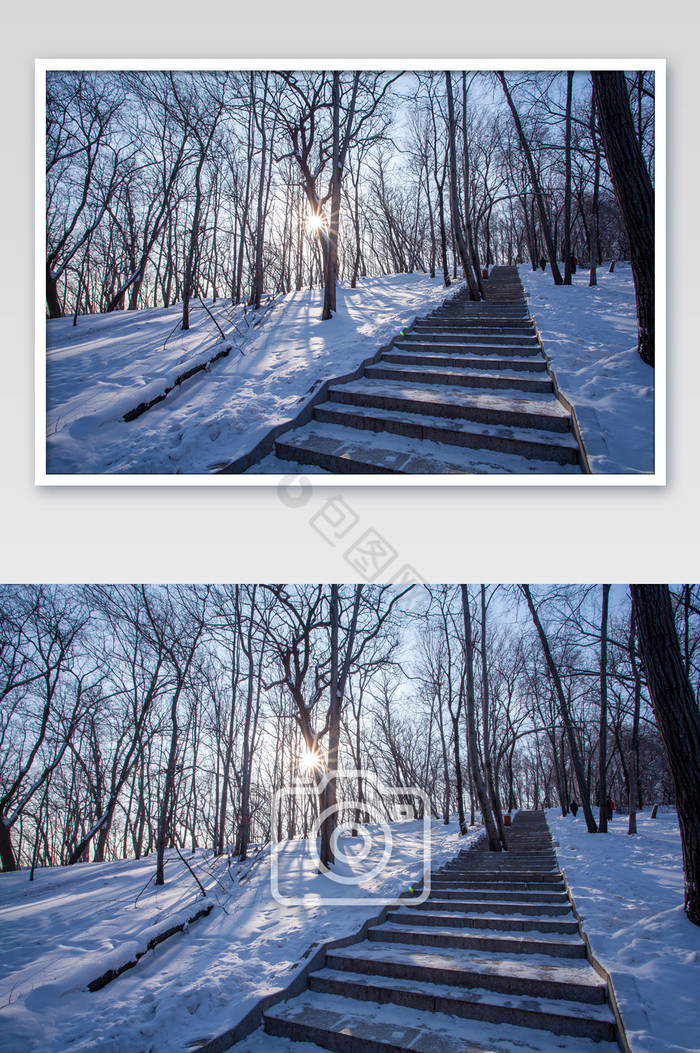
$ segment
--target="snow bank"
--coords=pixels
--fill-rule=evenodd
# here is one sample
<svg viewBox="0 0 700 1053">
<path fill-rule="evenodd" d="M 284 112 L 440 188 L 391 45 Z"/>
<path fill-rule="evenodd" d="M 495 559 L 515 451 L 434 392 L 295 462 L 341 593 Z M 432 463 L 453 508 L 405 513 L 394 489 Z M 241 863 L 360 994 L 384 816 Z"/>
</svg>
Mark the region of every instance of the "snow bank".
<svg viewBox="0 0 700 1053">
<path fill-rule="evenodd" d="M 86 992 L 87 983 L 143 948 L 153 932 L 191 906 L 193 912 L 204 903 L 192 878 L 177 857 L 168 859 L 165 888 L 150 887 L 134 902 L 155 869 L 155 858 L 39 871 L 31 884 L 26 871 L 0 879 L 0 923 L 3 933 L 3 955 L 0 964 L 0 1023 L 3 1053 L 86 1051 L 98 1047 L 105 1053 L 170 1053 L 222 1033 L 240 1021 L 262 996 L 289 983 L 316 943 L 353 934 L 382 908 L 376 899 L 397 896 L 421 875 L 422 822 L 407 822 L 392 826 L 394 849 L 381 874 L 357 891 L 363 902 L 353 907 L 334 905 L 348 890 L 315 872 L 307 841 L 287 842 L 278 858 L 282 886 L 307 892 L 302 905 L 282 907 L 272 896 L 270 851 L 254 865 L 247 880 L 234 889 L 224 861 L 215 866 L 206 852 L 187 858 L 218 903 L 210 915 L 146 954 L 135 967 L 98 992 Z M 461 839 L 456 824 L 431 823 L 432 860 L 438 866 L 479 835 L 479 827 Z"/>
<path fill-rule="evenodd" d="M 637 352 L 637 327 L 634 285 L 629 264 L 618 263 L 612 275 L 605 266 L 597 269 L 598 286 L 589 287 L 590 271 L 578 268 L 570 286 L 554 286 L 550 270 L 533 272 L 528 264 L 518 268 L 528 297 L 530 311 L 534 316 L 561 392 L 574 405 L 592 470 L 596 473 L 649 473 L 654 471 L 654 369 L 642 362 Z"/>
<path fill-rule="evenodd" d="M 263 314 L 209 304 L 234 349 L 208 370 L 192 378 L 135 421 L 123 422 L 124 413 L 164 391 L 182 371 L 214 355 L 220 335 L 206 313 L 193 303 L 190 332 L 175 331 L 182 307 L 79 317 L 75 328 L 71 318 L 47 322 L 47 474 L 201 474 L 247 453 L 273 427 L 297 415 L 307 397 L 324 380 L 350 372 L 414 319 L 437 306 L 458 287 L 445 290 L 440 279 L 414 274 L 362 280 L 354 291 L 342 283 L 337 290 L 338 311 L 331 321 L 321 322 L 322 290 L 306 290 L 281 297 Z"/>
<path fill-rule="evenodd" d="M 690 923 L 683 910 L 683 875 L 679 830 L 675 813 L 661 814 L 653 821 L 646 812 L 637 815 L 638 835 L 627 836 L 627 816 L 615 816 L 606 835 L 588 835 L 582 814 L 563 818 L 558 810 L 550 809 L 547 816 L 554 838 L 558 840 L 557 855 L 566 875 L 594 953 L 611 976 L 629 1041 L 634 1053 L 689 1053 L 700 1049 L 700 1014 L 697 1007 L 700 988 L 700 928 Z"/>
</svg>

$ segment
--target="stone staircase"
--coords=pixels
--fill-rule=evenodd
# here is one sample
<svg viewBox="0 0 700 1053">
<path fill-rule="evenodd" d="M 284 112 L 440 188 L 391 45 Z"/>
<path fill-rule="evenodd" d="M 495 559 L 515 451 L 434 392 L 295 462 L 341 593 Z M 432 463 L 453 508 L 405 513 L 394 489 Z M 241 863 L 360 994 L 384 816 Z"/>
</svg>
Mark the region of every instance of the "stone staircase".
<svg viewBox="0 0 700 1053">
<path fill-rule="evenodd" d="M 487 1053 L 564 1049 L 585 1053 L 619 1051 L 615 1018 L 607 1000 L 607 985 L 590 965 L 557 863 L 543 812 L 518 813 L 510 833 L 508 853 L 489 853 L 484 839 L 433 874 L 429 899 L 415 906 L 407 899 L 389 911 L 384 922 L 369 929 L 366 940 L 326 952 L 324 966 L 308 976 L 308 991 L 265 1011 L 263 1028 L 235 1047 L 244 1053 L 309 1053 L 320 1048 L 346 1053 Z"/>
<path fill-rule="evenodd" d="M 312 421 L 285 433 L 275 442 L 276 458 L 336 473 L 461 474 L 582 473 L 582 461 L 569 412 L 557 398 L 537 338 L 516 267 L 494 267 L 485 285 L 486 300 L 472 303 L 464 291 L 424 318 L 416 320 L 359 379 L 330 385 L 327 400 L 316 405 Z"/>
</svg>

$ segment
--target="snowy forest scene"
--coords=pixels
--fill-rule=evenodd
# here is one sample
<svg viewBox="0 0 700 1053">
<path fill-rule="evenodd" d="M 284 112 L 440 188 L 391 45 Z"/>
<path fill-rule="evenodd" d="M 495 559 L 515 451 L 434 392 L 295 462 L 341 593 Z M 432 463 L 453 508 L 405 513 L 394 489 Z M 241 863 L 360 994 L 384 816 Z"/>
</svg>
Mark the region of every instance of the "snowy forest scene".
<svg viewBox="0 0 700 1053">
<path fill-rule="evenodd" d="M 0 1044 L 6 1053 L 102 1050 L 111 1053 L 233 1049 L 245 1053 L 402 1053 L 507 1053 L 572 1050 L 582 1053 L 691 1053 L 700 1047 L 700 585 L 85 584 L 0 586 Z"/>
<path fill-rule="evenodd" d="M 38 129 L 45 127 L 46 167 L 37 172 L 37 213 L 46 259 L 38 258 L 37 412 L 46 429 L 37 442 L 37 481 L 59 483 L 130 476 L 165 482 L 192 475 L 224 482 L 263 482 L 301 471 L 319 476 L 463 477 L 464 483 L 488 476 L 553 483 L 664 481 L 664 318 L 656 351 L 656 286 L 663 292 L 655 209 L 656 173 L 664 168 L 663 62 L 625 71 L 579 64 L 575 68 L 317 69 L 150 67 L 80 68 L 37 62 Z"/>
</svg>

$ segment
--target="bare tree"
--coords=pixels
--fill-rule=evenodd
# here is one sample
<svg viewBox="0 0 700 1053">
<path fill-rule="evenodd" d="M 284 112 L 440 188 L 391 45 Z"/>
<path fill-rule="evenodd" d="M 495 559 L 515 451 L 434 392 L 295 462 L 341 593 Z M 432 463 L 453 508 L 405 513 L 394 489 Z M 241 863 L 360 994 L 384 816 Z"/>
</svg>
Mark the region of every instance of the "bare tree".
<svg viewBox="0 0 700 1053">
<path fill-rule="evenodd" d="M 681 836 L 685 882 L 685 911 L 691 922 L 700 926 L 700 715 L 697 701 L 684 666 L 668 586 L 664 585 L 630 585 L 640 648 L 646 680 L 673 779 Z"/>
<path fill-rule="evenodd" d="M 464 626 L 465 665 L 466 673 L 466 707 L 468 744 L 471 763 L 471 772 L 481 810 L 490 850 L 501 851 L 503 847 L 495 824 L 486 786 L 481 771 L 477 742 L 476 719 L 476 707 L 474 685 L 474 663 L 469 592 L 467 585 L 461 584 L 461 590 Z"/>
<path fill-rule="evenodd" d="M 638 328 L 638 351 L 642 360 L 653 366 L 655 353 L 655 258 L 654 193 L 650 176 L 635 131 L 625 73 L 621 71 L 592 71 L 592 78 L 601 137 L 611 177 L 629 241 L 636 296 Z"/>
</svg>

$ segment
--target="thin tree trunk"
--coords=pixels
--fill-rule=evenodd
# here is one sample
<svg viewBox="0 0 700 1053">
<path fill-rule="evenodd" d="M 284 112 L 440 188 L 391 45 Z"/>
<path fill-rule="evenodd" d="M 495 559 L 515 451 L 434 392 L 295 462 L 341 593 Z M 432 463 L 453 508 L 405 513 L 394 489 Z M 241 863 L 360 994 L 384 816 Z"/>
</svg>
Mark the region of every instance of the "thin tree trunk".
<svg viewBox="0 0 700 1053">
<path fill-rule="evenodd" d="M 572 281 L 571 248 L 571 170 L 572 166 L 571 155 L 572 98 L 573 80 L 573 71 L 567 71 L 567 83 L 565 129 L 565 186 L 564 209 L 564 261 L 565 267 L 564 284 L 571 285 Z"/>
<path fill-rule="evenodd" d="M 590 131 L 594 150 L 594 184 L 590 223 L 589 228 L 589 247 L 590 273 L 589 286 L 593 287 L 597 285 L 597 266 L 599 250 L 599 198 L 601 163 L 600 145 L 596 131 L 596 119 L 595 92 L 593 92 L 591 103 Z"/>
<path fill-rule="evenodd" d="M 448 111 L 448 123 L 450 203 L 453 235 L 456 241 L 465 277 L 469 291 L 470 300 L 477 301 L 481 298 L 476 284 L 468 246 L 462 230 L 457 189 L 457 177 L 454 104 L 452 96 L 451 77 L 450 71 L 445 71 Z"/>
<path fill-rule="evenodd" d="M 632 668 L 634 680 L 634 701 L 630 764 L 628 808 L 629 812 L 628 835 L 636 835 L 637 831 L 636 813 L 639 782 L 639 733 L 642 689 L 641 678 L 635 652 L 636 626 L 633 606 L 630 626 L 629 647 L 630 664 Z"/>
<path fill-rule="evenodd" d="M 493 817 L 486 787 L 481 773 L 478 752 L 476 727 L 473 661 L 473 644 L 471 628 L 471 620 L 468 586 L 462 583 L 461 588 L 465 636 L 466 699 L 467 705 L 467 722 L 468 744 L 471 762 L 472 776 L 481 810 L 490 850 L 501 851 L 502 846 Z"/>
<path fill-rule="evenodd" d="M 600 653 L 600 713 L 599 736 L 599 789 L 600 795 L 598 832 L 607 834 L 607 705 L 607 626 L 610 585 L 603 584 L 602 590 L 601 636 Z"/>
<path fill-rule="evenodd" d="M 486 783 L 497 825 L 502 847 L 507 850 L 507 843 L 500 801 L 496 792 L 493 774 L 489 727 L 489 684 L 486 642 L 486 608 L 485 585 L 480 586 L 481 602 L 481 631 L 482 699 L 482 740 Z"/>
<path fill-rule="evenodd" d="M 542 230 L 546 245 L 554 282 L 557 286 L 563 284 L 556 257 L 556 246 L 552 235 L 550 223 L 547 214 L 542 190 L 528 141 L 525 136 L 523 129 L 503 72 L 499 72 L 498 76 L 501 82 L 516 128 L 524 155 L 529 169 L 535 197 L 537 202 Z"/>
<path fill-rule="evenodd" d="M 597 826 L 591 809 L 590 798 L 584 770 L 572 723 L 572 718 L 559 673 L 553 658 L 547 637 L 535 607 L 530 591 L 529 585 L 520 585 L 521 589 L 528 605 L 532 619 L 539 636 L 543 652 L 559 703 L 562 719 L 566 731 L 571 758 L 577 781 L 588 832 L 597 833 Z"/>
</svg>

